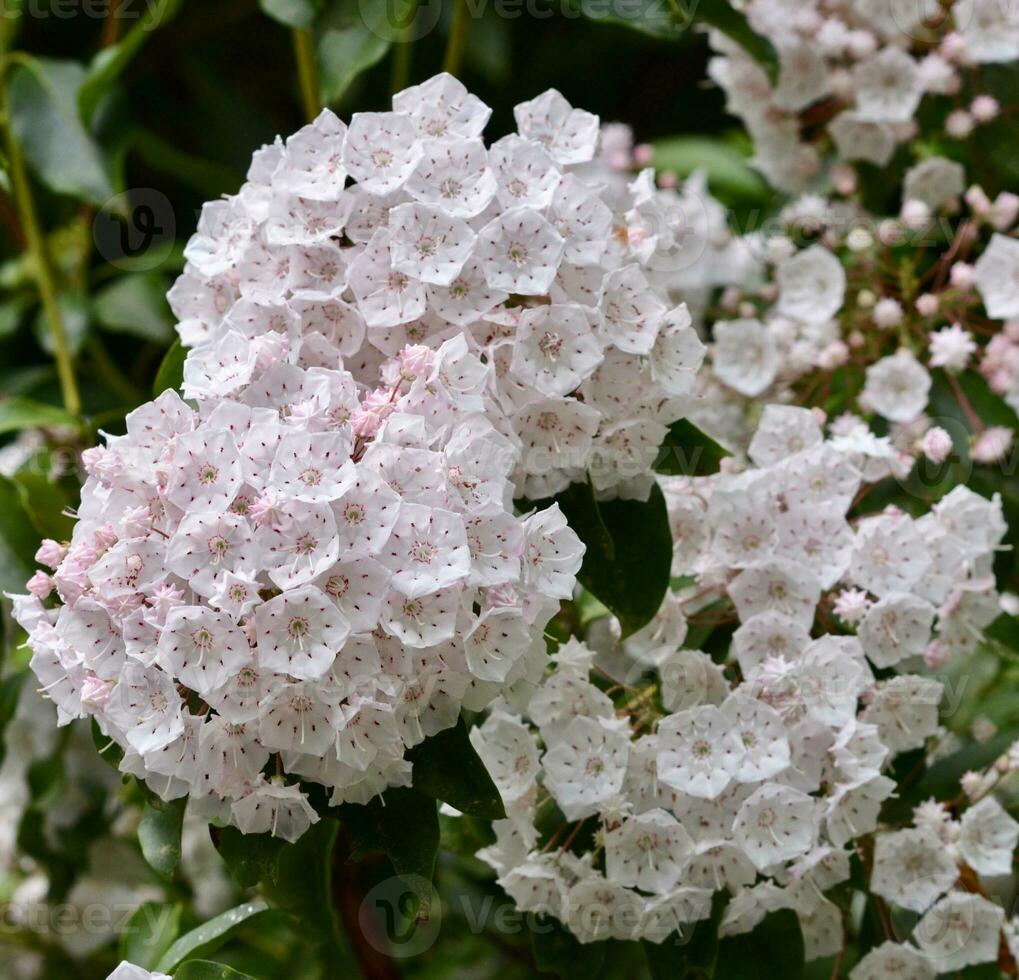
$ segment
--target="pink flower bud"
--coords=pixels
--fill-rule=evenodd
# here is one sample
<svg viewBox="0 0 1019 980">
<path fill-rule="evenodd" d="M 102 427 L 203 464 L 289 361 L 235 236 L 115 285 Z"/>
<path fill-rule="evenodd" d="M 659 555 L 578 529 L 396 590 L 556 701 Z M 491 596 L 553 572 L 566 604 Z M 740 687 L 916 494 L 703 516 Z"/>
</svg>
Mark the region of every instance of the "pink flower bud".
<svg viewBox="0 0 1019 980">
<path fill-rule="evenodd" d="M 52 539 L 46 539 L 43 540 L 35 555 L 35 561 L 48 567 L 54 570 L 62 562 L 67 553 L 67 548 L 63 545 Z"/>
<path fill-rule="evenodd" d="M 46 599 L 52 593 L 54 586 L 54 582 L 51 576 L 42 571 L 37 571 L 29 580 L 26 586 L 29 592 L 41 601 Z"/>
<path fill-rule="evenodd" d="M 929 222 L 931 215 L 930 208 L 923 201 L 912 199 L 904 202 L 901 211 L 901 221 L 910 229 L 916 231 L 920 230 Z"/>
<path fill-rule="evenodd" d="M 964 139 L 972 133 L 974 126 L 974 120 L 966 110 L 958 109 L 951 112 L 946 119 L 945 124 L 946 133 L 951 137 L 957 139 Z"/>
<path fill-rule="evenodd" d="M 916 309 L 919 314 L 926 317 L 934 316 L 938 311 L 940 303 L 939 298 L 936 294 L 925 293 L 918 297 L 915 304 Z"/>
<path fill-rule="evenodd" d="M 934 426 L 924 434 L 920 446 L 922 452 L 930 461 L 938 465 L 944 462 L 949 456 L 953 448 L 952 440 L 947 431 L 940 427 Z"/>
<path fill-rule="evenodd" d="M 952 265 L 950 272 L 950 280 L 953 286 L 959 289 L 968 291 L 973 288 L 975 281 L 975 274 L 973 266 L 968 263 L 962 262 L 957 262 Z"/>
<path fill-rule="evenodd" d="M 975 97 L 970 106 L 970 112 L 972 116 L 977 122 L 984 123 L 988 122 L 996 118 L 999 112 L 1000 108 L 998 101 L 992 96 L 986 94 L 982 94 Z"/>
</svg>

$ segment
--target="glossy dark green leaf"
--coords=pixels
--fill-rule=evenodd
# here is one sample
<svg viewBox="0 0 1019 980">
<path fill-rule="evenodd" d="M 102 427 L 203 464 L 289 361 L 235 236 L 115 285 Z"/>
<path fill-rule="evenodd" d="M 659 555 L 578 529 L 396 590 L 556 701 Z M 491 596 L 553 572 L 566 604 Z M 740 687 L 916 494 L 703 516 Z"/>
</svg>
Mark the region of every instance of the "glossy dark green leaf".
<svg viewBox="0 0 1019 980">
<path fill-rule="evenodd" d="M 39 544 L 39 539 L 23 506 L 20 491 L 16 484 L 8 477 L 0 475 L 0 591 L 24 593 L 25 584 L 35 570 L 34 554 Z"/>
<path fill-rule="evenodd" d="M 243 888 L 255 887 L 260 881 L 275 882 L 277 875 L 280 855 L 285 846 L 285 842 L 268 834 L 244 834 L 235 827 L 213 828 L 214 841 L 219 854 L 226 864 L 232 878 Z"/>
<path fill-rule="evenodd" d="M 680 40 L 696 25 L 700 24 L 718 29 L 746 50 L 751 57 L 758 61 L 773 80 L 777 78 L 779 60 L 777 52 L 769 40 L 753 30 L 745 16 L 726 0 L 676 0 L 669 2 L 650 0 L 621 4 L 607 3 L 602 0 L 578 0 L 579 9 L 592 20 L 620 24 L 664 40 Z"/>
<path fill-rule="evenodd" d="M 310 26 L 322 4 L 320 0 L 259 0 L 259 6 L 264 13 L 283 24 L 292 27 L 305 28 Z"/>
<path fill-rule="evenodd" d="M 198 958 L 211 954 L 225 943 L 241 925 L 249 924 L 259 916 L 268 914 L 270 910 L 264 901 L 254 901 L 239 905 L 219 915 L 182 936 L 173 943 L 160 959 L 155 968 L 156 972 L 170 973 L 186 960 Z"/>
<path fill-rule="evenodd" d="M 75 520 L 68 516 L 67 510 L 77 502 L 77 496 L 72 497 L 66 482 L 51 479 L 49 472 L 41 469 L 46 457 L 37 457 L 35 461 L 40 465 L 39 470 L 33 466 L 25 467 L 15 473 L 13 479 L 20 492 L 23 507 L 38 535 L 60 541 L 70 540 Z"/>
<path fill-rule="evenodd" d="M 14 717 L 23 685 L 29 672 L 23 669 L 7 675 L 0 683 L 0 765 L 6 756 L 6 744 L 4 736 L 8 725 Z"/>
<path fill-rule="evenodd" d="M 340 101 L 360 74 L 380 61 L 390 48 L 392 12 L 400 8 L 399 3 L 360 3 L 355 0 L 340 0 L 330 4 L 316 22 L 315 29 L 317 40 L 316 50 L 320 74 L 321 97 L 325 104 Z"/>
<path fill-rule="evenodd" d="M 787 980 L 801 980 L 804 970 L 804 947 L 801 929 L 796 914 L 789 909 L 769 914 L 751 933 L 724 938 L 720 941 L 714 975 L 719 980 L 773 980 L 777 977 Z"/>
<path fill-rule="evenodd" d="M 440 835 L 436 800 L 411 788 L 395 787 L 365 806 L 347 805 L 341 808 L 341 820 L 346 831 L 352 859 L 357 860 L 374 851 L 382 850 L 389 859 L 395 873 L 401 876 L 420 902 L 429 900 Z"/>
<path fill-rule="evenodd" d="M 102 327 L 111 332 L 128 334 L 146 340 L 162 344 L 169 343 L 174 337 L 174 318 L 165 297 L 167 285 L 163 277 L 157 274 L 133 274 L 120 277 L 98 292 L 93 299 L 93 306 L 96 317 Z"/>
<path fill-rule="evenodd" d="M 426 739 L 407 754 L 413 765 L 412 777 L 414 790 L 447 803 L 463 813 L 489 820 L 505 818 L 505 810 L 499 792 L 470 741 L 466 725 L 461 717 L 456 725 Z"/>
<path fill-rule="evenodd" d="M 654 485 L 647 501 L 629 500 L 596 501 L 590 484 L 575 484 L 555 498 L 570 524 L 587 547 L 578 577 L 581 583 L 618 618 L 624 638 L 647 624 L 657 612 L 669 587 L 672 557 L 672 540 L 664 498 L 659 488 Z M 545 506 L 552 501 L 542 501 L 538 506 Z"/>
<path fill-rule="evenodd" d="M 655 142 L 653 163 L 657 170 L 674 172 L 684 179 L 695 171 L 703 172 L 713 193 L 729 200 L 760 201 L 768 195 L 768 188 L 763 179 L 750 165 L 745 155 L 732 145 L 717 138 L 698 136 L 678 136 Z"/>
<path fill-rule="evenodd" d="M 157 396 L 167 389 L 179 389 L 183 381 L 183 366 L 187 351 L 177 338 L 173 343 L 162 360 L 153 383 L 153 395 Z"/>
<path fill-rule="evenodd" d="M 582 944 L 556 920 L 550 917 L 537 916 L 531 926 L 531 936 L 532 950 L 536 964 L 541 971 L 555 974 L 566 980 L 586 980 L 598 975 L 605 960 L 605 944 L 600 942 Z"/>
<path fill-rule="evenodd" d="M 682 931 L 671 934 L 662 943 L 656 944 L 645 941 L 641 943 L 652 980 L 698 980 L 713 977 L 718 953 L 718 927 L 729 897 L 723 892 L 717 892 L 713 898 L 711 916 L 696 923 L 686 925 Z"/>
<path fill-rule="evenodd" d="M 230 967 L 225 965 L 204 960 L 189 960 L 181 965 L 173 975 L 175 980 L 257 980 L 251 975 L 237 971 Z"/>
<path fill-rule="evenodd" d="M 31 428 L 40 428 L 64 426 L 77 427 L 78 422 L 75 417 L 59 406 L 39 402 L 21 396 L 0 399 L 0 434 Z"/>
<path fill-rule="evenodd" d="M 119 948 L 120 958 L 147 970 L 152 970 L 167 951 L 179 934 L 182 906 L 147 901 L 139 907 L 128 920 L 121 934 Z"/>
<path fill-rule="evenodd" d="M 138 837 L 142 852 L 148 864 L 163 877 L 170 877 L 178 866 L 181 855 L 181 837 L 185 807 L 187 802 L 186 797 L 166 803 L 146 802 L 138 830 Z"/>
<path fill-rule="evenodd" d="M 90 725 L 92 740 L 97 752 L 104 761 L 113 768 L 119 770 L 119 766 L 124 754 L 123 750 L 115 741 L 103 734 L 95 717 L 93 717 Z"/>
<path fill-rule="evenodd" d="M 77 103 L 78 93 L 87 76 L 84 67 L 73 61 L 26 57 L 11 70 L 9 95 L 11 128 L 27 160 L 40 179 L 53 191 L 70 195 L 100 206 L 115 194 L 98 146 L 82 124 Z"/>
<path fill-rule="evenodd" d="M 263 889 L 272 904 L 294 916 L 305 930 L 319 939 L 333 941 L 337 933 L 332 904 L 332 863 L 338 828 L 337 820 L 324 818 L 309 829 L 294 844 L 286 844 L 280 851 L 275 868 L 275 878 Z"/>
<path fill-rule="evenodd" d="M 681 419 L 671 425 L 667 436 L 662 445 L 654 467 L 656 471 L 665 475 L 704 476 L 718 473 L 722 458 L 730 455 L 725 449 L 687 420 Z"/>
</svg>

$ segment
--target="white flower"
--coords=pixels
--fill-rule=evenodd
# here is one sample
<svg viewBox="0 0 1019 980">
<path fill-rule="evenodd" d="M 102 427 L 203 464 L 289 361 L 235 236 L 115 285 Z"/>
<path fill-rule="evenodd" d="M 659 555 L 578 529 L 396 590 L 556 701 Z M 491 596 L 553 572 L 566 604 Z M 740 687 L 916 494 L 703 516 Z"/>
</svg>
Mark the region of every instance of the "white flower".
<svg viewBox="0 0 1019 980">
<path fill-rule="evenodd" d="M 598 117 L 585 111 L 573 108 L 558 91 L 551 89 L 536 98 L 517 105 L 514 109 L 514 116 L 522 136 L 540 142 L 560 165 L 584 163 L 593 157 L 598 138 L 599 128 Z"/>
<path fill-rule="evenodd" d="M 857 64 L 853 70 L 853 81 L 857 115 L 862 121 L 900 123 L 910 120 L 917 109 L 923 94 L 923 85 L 918 66 L 914 59 L 897 47 L 888 46 Z"/>
<path fill-rule="evenodd" d="M 940 973 L 961 970 L 968 965 L 997 961 L 1001 928 L 1004 920 L 1004 913 L 1001 907 L 978 895 L 953 892 L 942 899 L 929 910 L 914 929 L 917 944 Z"/>
<path fill-rule="evenodd" d="M 968 367 L 971 358 L 978 348 L 971 334 L 957 323 L 930 334 L 930 366 L 935 367 L 943 367 L 952 371 L 963 371 Z"/>
<path fill-rule="evenodd" d="M 156 972 L 152 972 L 131 964 L 126 961 L 122 961 L 114 971 L 109 976 L 106 980 L 171 980 L 166 974 Z"/>
<path fill-rule="evenodd" d="M 829 320 L 841 309 L 845 296 L 846 275 L 841 263 L 832 253 L 822 246 L 814 245 L 779 263 L 776 276 L 780 291 L 777 309 L 782 314 L 807 323 L 819 323 Z"/>
<path fill-rule="evenodd" d="M 662 783 L 688 795 L 706 799 L 715 799 L 726 789 L 739 768 L 744 749 L 730 724 L 716 706 L 704 705 L 668 716 L 659 726 L 659 749 L 657 757 L 657 777 Z"/>
<path fill-rule="evenodd" d="M 776 378 L 780 362 L 779 355 L 767 330 L 758 319 L 739 319 L 717 322 L 714 327 L 713 370 L 718 379 L 737 392 L 748 397 L 760 395 Z"/>
<path fill-rule="evenodd" d="M 868 658 L 875 666 L 883 668 L 891 666 L 909 657 L 922 656 L 930 640 L 935 611 L 930 603 L 906 593 L 889 593 L 869 608 L 858 628 L 858 634 Z"/>
<path fill-rule="evenodd" d="M 733 826 L 733 832 L 736 840 L 760 871 L 774 864 L 804 855 L 813 847 L 817 832 L 817 803 L 811 797 L 790 787 L 771 784 L 766 784 L 755 791 L 741 806 Z"/>
<path fill-rule="evenodd" d="M 869 406 L 889 421 L 898 422 L 908 422 L 918 417 L 926 407 L 932 382 L 928 372 L 910 352 L 900 351 L 869 366 L 866 371 L 866 382 L 863 394 Z"/>
<path fill-rule="evenodd" d="M 962 857 L 974 870 L 983 875 L 1004 875 L 1010 873 L 1017 842 L 1019 842 L 1019 823 L 1009 816 L 993 797 L 987 797 L 965 811 L 962 817 L 959 841 L 959 850 Z"/>
<path fill-rule="evenodd" d="M 576 820 L 596 812 L 597 808 L 619 793 L 623 785 L 630 742 L 622 733 L 612 730 L 587 717 L 576 717 L 567 726 L 553 746 L 545 753 L 542 762 L 545 773 L 545 784 L 569 820 Z"/>
<path fill-rule="evenodd" d="M 681 880 L 694 846 L 688 834 L 672 815 L 661 809 L 653 809 L 631 817 L 605 835 L 606 873 L 609 880 L 617 884 L 632 887 L 659 894 L 671 892 Z"/>
<path fill-rule="evenodd" d="M 850 973 L 850 980 L 934 980 L 937 972 L 932 962 L 918 950 L 907 944 L 900 944 L 889 940 L 873 949 L 854 966 Z"/>
<path fill-rule="evenodd" d="M 1019 240 L 995 232 L 988 246 L 974 265 L 976 287 L 983 301 L 988 316 L 993 319 L 1006 319 L 1019 316 Z"/>
<path fill-rule="evenodd" d="M 922 161 L 908 170 L 904 178 L 902 196 L 904 200 L 920 200 L 933 211 L 937 211 L 950 201 L 961 196 L 965 188 L 965 170 L 959 163 L 935 155 Z"/>
</svg>

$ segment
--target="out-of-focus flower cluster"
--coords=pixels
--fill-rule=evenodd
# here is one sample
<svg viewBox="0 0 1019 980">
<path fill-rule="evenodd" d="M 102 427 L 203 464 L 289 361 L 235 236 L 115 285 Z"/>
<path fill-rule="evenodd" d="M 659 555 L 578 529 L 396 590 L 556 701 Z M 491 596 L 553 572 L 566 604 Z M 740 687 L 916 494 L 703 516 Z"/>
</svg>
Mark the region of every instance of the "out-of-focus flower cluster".
<svg viewBox="0 0 1019 980">
<path fill-rule="evenodd" d="M 924 667 L 973 652 L 984 627 L 1001 612 L 989 563 L 1005 530 L 1000 503 L 959 488 L 918 521 L 895 509 L 856 517 L 853 506 L 888 469 L 870 434 L 830 435 L 810 410 L 775 405 L 767 407 L 750 447 L 751 467 L 704 478 L 663 478 L 675 545 L 673 574 L 687 584 L 669 594 L 657 617 L 609 660 L 575 639 L 558 648 L 552 670 L 521 713 L 501 702 L 472 737 L 507 802 L 508 818 L 496 825 L 497 842 L 480 853 L 521 908 L 557 916 L 582 941 L 643 938 L 656 943 L 710 915 L 715 891 L 732 893 L 719 928 L 724 936 L 750 931 L 771 911 L 792 908 L 800 919 L 809 960 L 834 954 L 843 947 L 842 911 L 824 893 L 850 879 L 850 857 L 876 833 L 873 889 L 889 900 L 929 915 L 917 928 L 919 948 L 902 952 L 933 978 L 935 962 L 970 963 L 996 959 L 1002 909 L 954 888 L 964 873 L 997 874 L 1010 866 L 1019 827 L 990 797 L 965 811 L 960 822 L 935 806 L 923 808 L 924 829 L 886 833 L 879 814 L 898 786 L 887 772 L 897 755 L 928 746 L 938 735 L 942 685 Z M 732 618 L 740 623 L 721 657 L 684 647 L 689 623 L 723 623 Z M 960 909 L 977 917 L 980 930 L 934 929 L 931 916 L 951 917 Z M 936 841 L 930 825 L 938 814 L 942 824 Z"/>
<path fill-rule="evenodd" d="M 916 115 L 925 96 L 964 96 L 969 101 L 948 114 L 944 128 L 954 139 L 964 139 L 978 126 L 996 118 L 1000 108 L 992 95 L 980 89 L 975 66 L 1019 60 L 1019 12 L 1012 5 L 994 0 L 962 0 L 946 5 L 934 0 L 852 0 L 842 3 L 811 2 L 790 4 L 782 0 L 749 0 L 741 5 L 754 29 L 772 41 L 779 55 L 778 77 L 774 83 L 746 51 L 720 32 L 711 32 L 711 43 L 718 53 L 709 67 L 709 75 L 726 93 L 728 110 L 741 119 L 755 143 L 755 164 L 775 187 L 792 194 L 804 192 L 825 167 L 824 151 L 817 146 L 816 133 L 823 133 L 842 161 L 861 161 L 883 167 L 890 163 L 898 146 L 917 137 Z"/>
<path fill-rule="evenodd" d="M 856 410 L 890 427 L 904 469 L 921 455 L 938 465 L 962 452 L 975 464 L 995 464 L 1006 458 L 1014 442 L 1014 425 L 976 411 L 970 380 L 984 384 L 1019 411 L 1019 196 L 1005 189 L 991 196 L 967 174 L 965 141 L 975 127 L 998 121 L 1000 107 L 984 86 L 980 66 L 1019 60 L 1019 14 L 1007 4 L 978 0 L 950 4 L 857 0 L 851 3 L 786 5 L 768 0 L 752 0 L 744 8 L 754 28 L 774 41 L 781 62 L 775 85 L 741 48 L 714 31 L 711 74 L 755 141 L 754 164 L 772 185 L 794 196 L 767 227 L 742 236 L 743 265 L 713 311 L 712 373 L 700 387 L 705 399 L 693 413 L 695 420 L 732 446 L 745 447 L 756 424 L 758 401 L 812 403 L 831 391 L 826 378 L 840 370 L 840 387 L 855 395 Z M 971 432 L 965 448 L 959 428 L 946 423 L 943 397 L 937 411 L 929 410 L 939 387 L 961 408 Z M 888 173 L 902 183 L 891 201 L 872 187 Z M 934 101 L 929 111 L 917 111 L 925 95 Z"/>
<path fill-rule="evenodd" d="M 229 394 L 270 351 L 298 367 L 334 366 L 340 358 L 358 382 L 375 387 L 381 365 L 407 344 L 435 347 L 457 335 L 492 368 L 483 393 L 490 415 L 518 453 L 513 475 L 518 493 L 540 500 L 589 473 L 599 494 L 645 497 L 652 483 L 650 469 L 669 424 L 681 417 L 704 351 L 684 301 L 699 302 L 720 274 L 730 237 L 721 208 L 695 179 L 681 189 L 658 189 L 651 169 L 630 177 L 625 130 L 607 129 L 601 140 L 598 117 L 572 107 L 554 90 L 516 107 L 517 131 L 486 147 L 481 137 L 491 110 L 447 74 L 395 95 L 391 112 L 354 114 L 348 126 L 326 109 L 312 125 L 257 152 L 245 185 L 234 196 L 207 204 L 186 253 L 187 267 L 170 294 L 182 338 L 208 370 L 189 379 L 186 395 Z M 362 432 L 378 425 L 389 408 L 384 398 L 365 405 L 357 424 Z"/>
</svg>

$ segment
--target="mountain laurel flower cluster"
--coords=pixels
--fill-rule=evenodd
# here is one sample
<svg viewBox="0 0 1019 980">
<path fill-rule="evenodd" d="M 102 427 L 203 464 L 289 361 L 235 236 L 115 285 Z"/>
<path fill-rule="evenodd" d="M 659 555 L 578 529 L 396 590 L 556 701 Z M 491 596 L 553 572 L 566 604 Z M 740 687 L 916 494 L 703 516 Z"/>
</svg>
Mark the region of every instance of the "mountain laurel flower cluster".
<svg viewBox="0 0 1019 980">
<path fill-rule="evenodd" d="M 624 642 L 616 664 L 574 638 L 559 648 L 551 671 L 521 713 L 504 700 L 472 735 L 507 804 L 508 818 L 496 824 L 497 842 L 479 853 L 520 908 L 557 916 L 583 943 L 607 938 L 661 941 L 711 915 L 714 892 L 731 893 L 719 926 L 722 936 L 750 932 L 769 912 L 791 908 L 800 920 L 808 960 L 833 955 L 843 948 L 842 912 L 824 893 L 848 880 L 854 851 L 875 833 L 872 888 L 890 902 L 928 915 L 917 927 L 917 943 L 899 954 L 917 963 L 915 976 L 996 958 L 1003 915 L 1000 907 L 955 888 L 965 867 L 986 875 L 1009 870 L 1019 827 L 989 795 L 956 820 L 935 804 L 922 808 L 916 829 L 889 831 L 880 814 L 898 786 L 887 772 L 896 758 L 938 737 L 942 685 L 925 667 L 974 653 L 983 628 L 1001 613 L 990 562 L 1005 530 L 1000 503 L 959 487 L 918 520 L 895 508 L 854 516 L 854 503 L 883 472 L 874 466 L 873 438 L 857 432 L 827 437 L 811 410 L 774 405 L 767 407 L 750 447 L 748 468 L 703 478 L 663 478 L 674 541 L 673 575 L 687 584 L 670 594 L 653 622 Z M 710 609 L 716 619 L 730 609 L 739 624 L 723 657 L 685 648 L 689 622 Z M 950 918 L 959 909 L 982 923 L 972 935 L 935 929 L 931 917 Z M 853 978 L 884 977 L 877 961 L 859 967 Z M 563 820 L 550 835 L 546 808 L 554 802 Z"/>
<path fill-rule="evenodd" d="M 571 589 L 584 549 L 555 506 L 521 519 L 511 509 L 512 447 L 481 412 L 489 370 L 457 335 L 436 349 L 409 347 L 381 366 L 382 387 L 367 390 L 342 368 L 303 367 L 275 357 L 254 375 L 240 364 L 211 363 L 206 347 L 188 355 L 185 390 L 197 398 L 197 411 L 171 390 L 127 416 L 127 432 L 84 454 L 88 474 L 70 543 L 46 542 L 37 557 L 53 571 L 37 575 L 14 609 L 33 650 L 31 665 L 64 722 L 89 715 L 123 751 L 122 770 L 142 778 L 164 800 L 189 795 L 194 809 L 242 829 L 295 839 L 318 817 L 301 785 L 305 779 L 330 789 L 332 802 L 366 802 L 390 786 L 409 785 L 411 770 L 404 751 L 457 721 L 462 706 L 477 710 L 506 688 L 540 675 L 546 657 L 542 629 Z M 214 398 L 211 376 L 237 372 L 229 397 Z M 373 424 L 378 406 L 385 404 L 385 421 Z"/>
<path fill-rule="evenodd" d="M 599 153 L 599 120 L 550 91 L 514 109 L 518 130 L 486 147 L 481 137 L 491 110 L 445 73 L 395 95 L 390 112 L 356 113 L 347 125 L 326 109 L 314 123 L 256 153 L 246 183 L 235 196 L 207 204 L 185 253 L 188 265 L 170 294 L 182 339 L 210 369 L 188 392 L 229 391 L 248 377 L 259 359 L 279 349 L 297 366 L 334 365 L 339 356 L 358 382 L 375 386 L 379 365 L 409 343 L 433 348 L 457 335 L 493 369 L 484 390 L 489 415 L 517 450 L 514 481 L 520 496 L 546 498 L 589 473 L 599 494 L 646 497 L 653 482 L 650 471 L 669 424 L 681 417 L 704 353 L 684 299 L 697 300 L 718 274 L 719 258 L 729 238 L 723 213 L 696 180 L 680 190 L 660 190 L 650 169 L 631 178 L 614 167 L 612 154 Z M 382 418 L 388 409 L 384 401 L 366 406 L 362 427 Z"/>
</svg>

